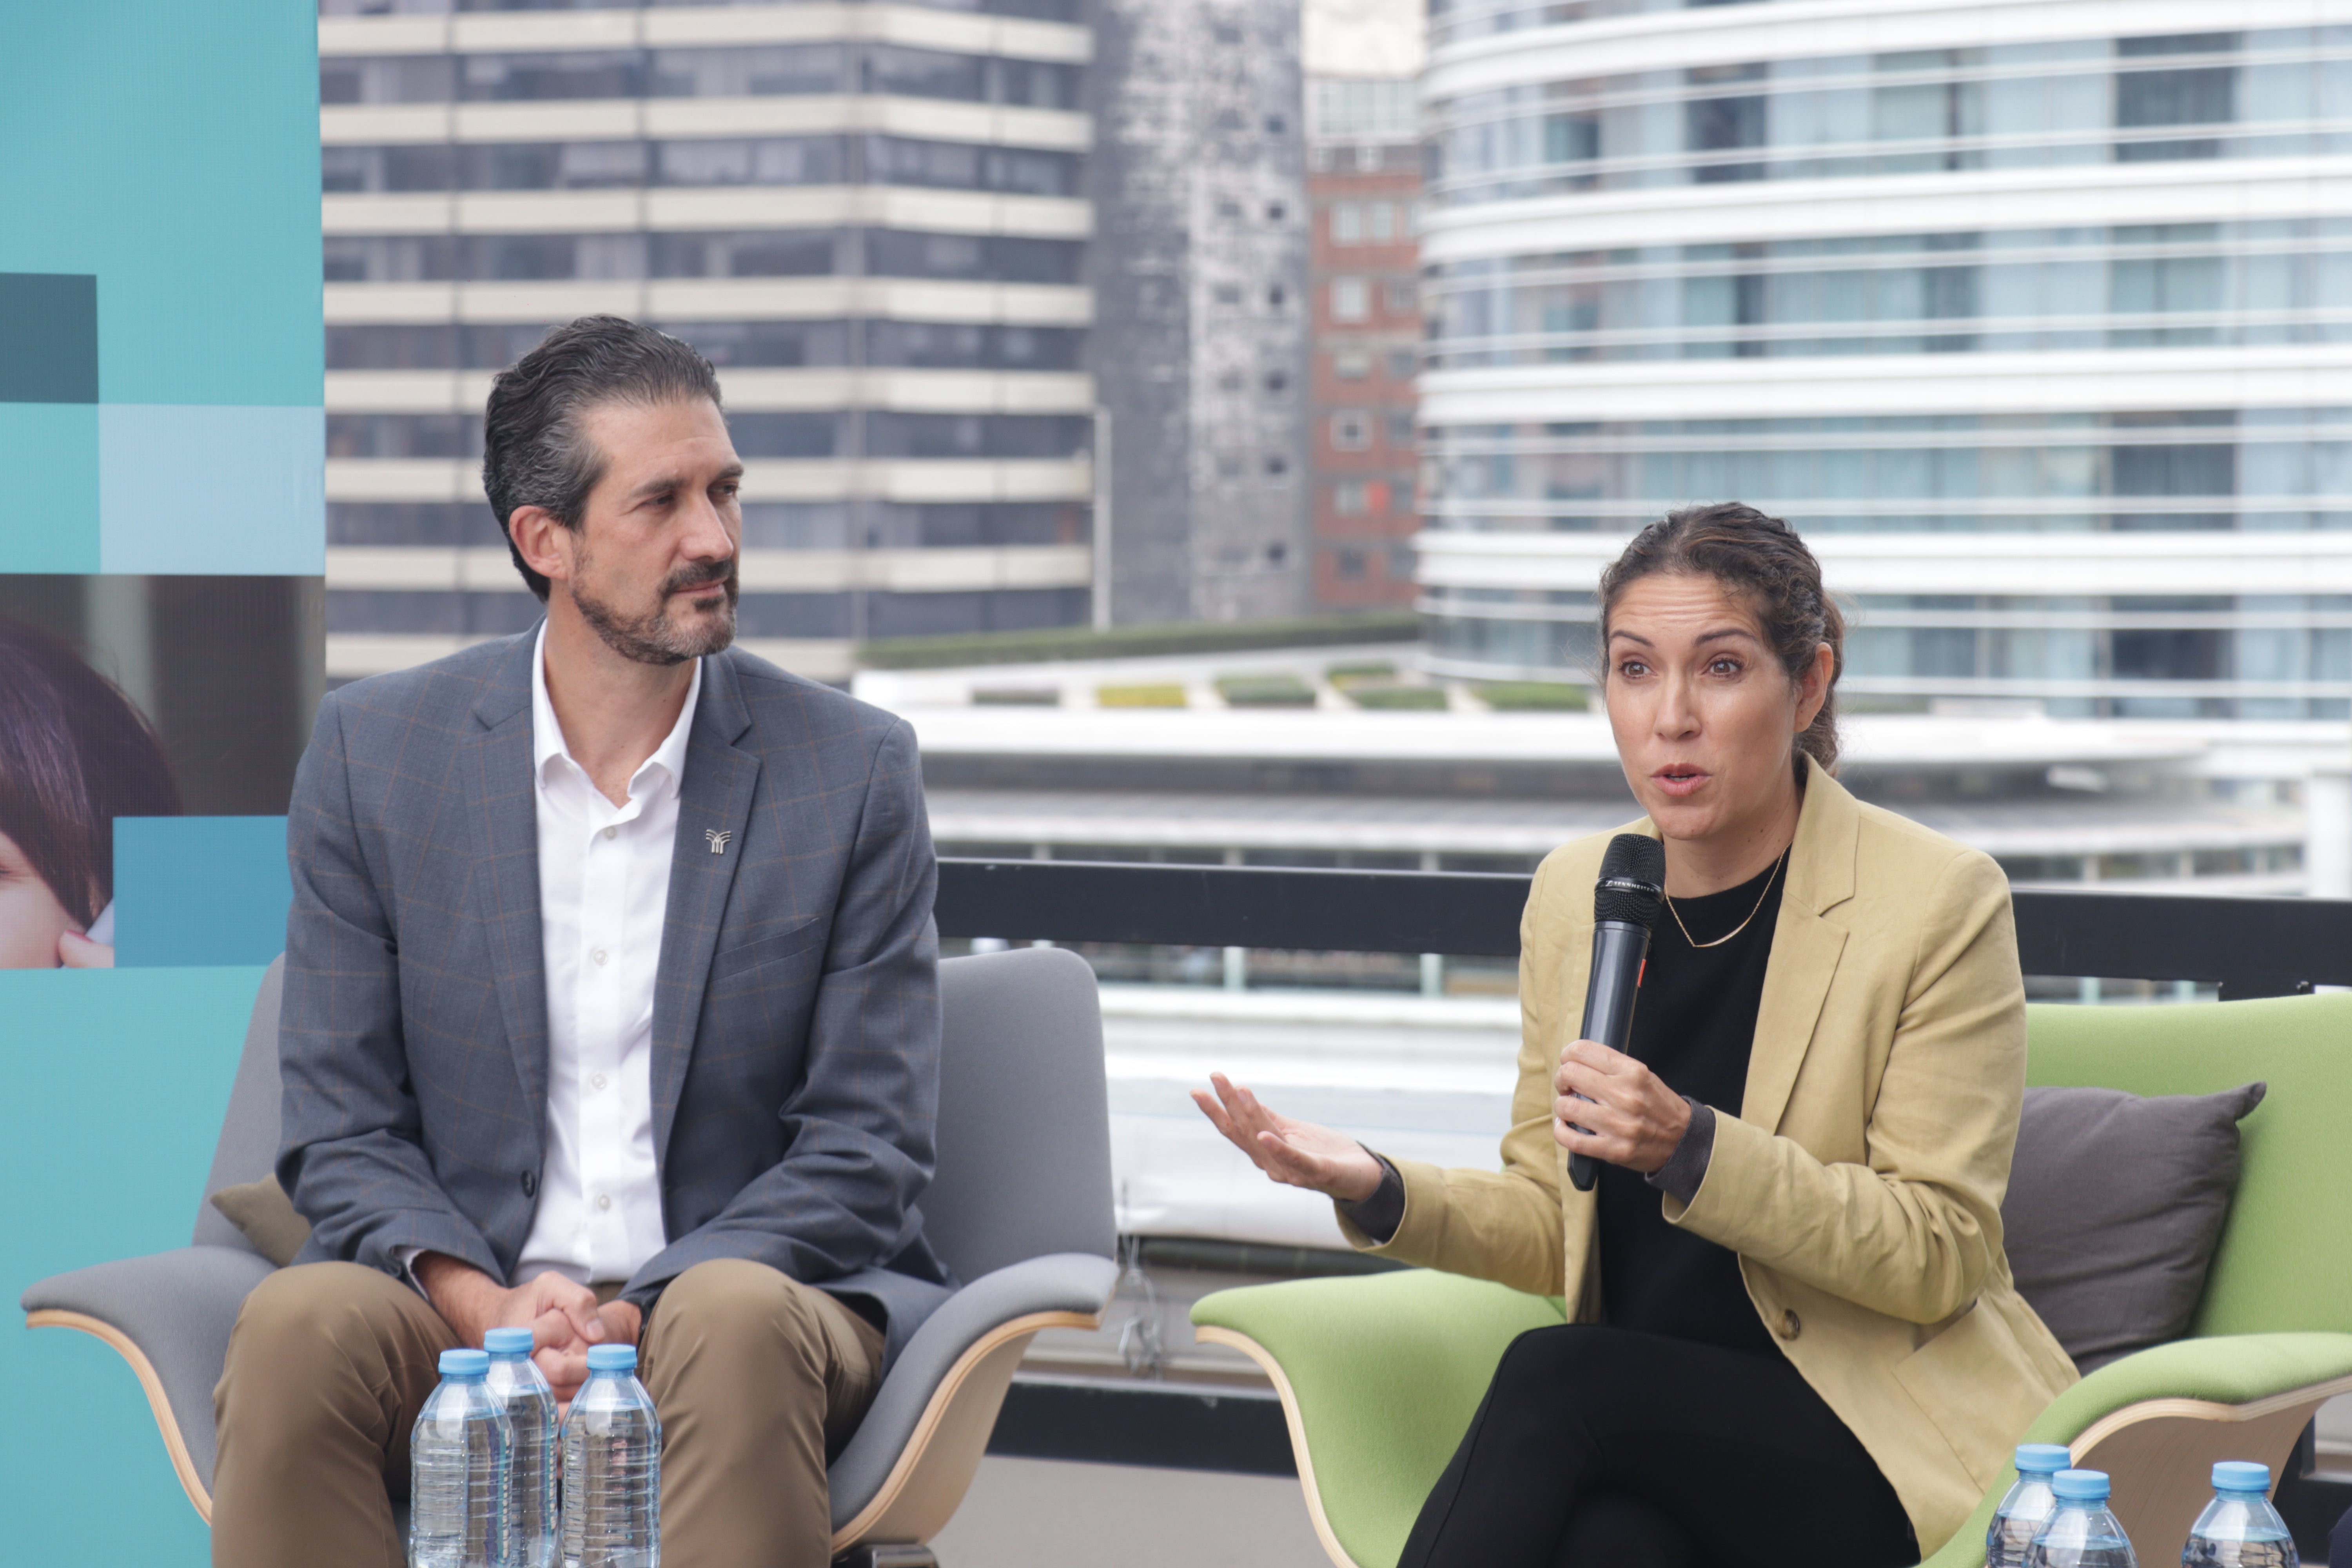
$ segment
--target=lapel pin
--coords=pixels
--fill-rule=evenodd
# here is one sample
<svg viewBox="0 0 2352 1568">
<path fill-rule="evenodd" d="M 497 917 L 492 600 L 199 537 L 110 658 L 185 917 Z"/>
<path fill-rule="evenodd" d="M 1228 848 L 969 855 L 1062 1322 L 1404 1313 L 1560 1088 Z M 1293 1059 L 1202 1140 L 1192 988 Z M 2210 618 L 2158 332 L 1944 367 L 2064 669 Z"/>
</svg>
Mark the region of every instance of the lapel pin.
<svg viewBox="0 0 2352 1568">
<path fill-rule="evenodd" d="M 723 855 L 727 845 L 732 836 L 731 831 L 719 830 L 706 830 L 705 836 L 710 845 L 710 850 L 713 855 Z"/>
</svg>

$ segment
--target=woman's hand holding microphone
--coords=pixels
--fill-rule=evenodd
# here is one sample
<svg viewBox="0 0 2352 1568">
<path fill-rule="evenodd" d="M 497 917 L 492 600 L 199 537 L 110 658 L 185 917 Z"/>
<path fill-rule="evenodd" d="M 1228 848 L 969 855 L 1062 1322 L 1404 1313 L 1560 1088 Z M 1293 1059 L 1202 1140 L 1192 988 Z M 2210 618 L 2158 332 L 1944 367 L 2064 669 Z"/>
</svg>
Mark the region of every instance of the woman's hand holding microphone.
<svg viewBox="0 0 2352 1568">
<path fill-rule="evenodd" d="M 1597 1042 L 1580 1038 L 1564 1048 L 1555 1078 L 1553 1136 L 1564 1149 L 1646 1174 L 1664 1167 L 1681 1141 L 1691 1119 L 1690 1104 L 1637 1059 Z"/>
</svg>

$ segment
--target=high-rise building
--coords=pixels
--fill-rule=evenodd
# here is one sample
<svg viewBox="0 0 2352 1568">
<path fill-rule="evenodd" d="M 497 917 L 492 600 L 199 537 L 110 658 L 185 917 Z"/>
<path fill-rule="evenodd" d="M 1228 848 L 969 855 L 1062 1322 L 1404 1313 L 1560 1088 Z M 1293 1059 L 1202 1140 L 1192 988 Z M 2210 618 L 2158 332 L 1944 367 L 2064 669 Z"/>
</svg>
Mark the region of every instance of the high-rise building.
<svg viewBox="0 0 2352 1568">
<path fill-rule="evenodd" d="M 1097 624 L 1252 619 L 1301 614 L 1310 604 L 1305 433 L 1308 318 L 1298 0 L 1099 0 L 1094 8 L 1096 148 L 1089 174 L 1097 220 L 1089 271 L 1097 305 L 1094 353 L 1109 452 L 1108 594 L 1097 603 Z"/>
<path fill-rule="evenodd" d="M 329 670 L 335 679 L 404 666 L 531 623 L 538 607 L 514 573 L 478 488 L 480 415 L 489 378 L 557 322 L 601 310 L 645 321 L 695 343 L 719 366 L 736 445 L 747 461 L 740 627 L 746 645 L 808 675 L 843 676 L 855 639 L 1084 623 L 1089 605 L 1094 384 L 1089 373 L 1086 77 L 1093 45 L 1076 0 L 634 5 L 547 10 L 518 0 L 322 0 L 320 33 L 327 331 Z"/>
<path fill-rule="evenodd" d="M 1451 0 L 1436 8 L 1425 90 L 1435 154 L 1423 255 L 1434 328 L 1422 392 L 1430 526 L 1419 541 L 1434 667 L 1461 676 L 1580 674 L 1590 668 L 1596 574 L 1633 527 L 1677 503 L 1742 499 L 1800 524 L 1859 614 L 1844 689 L 1859 705 L 2010 701 L 2063 716 L 2341 719 L 2352 706 L 2352 27 L 2315 26 L 2310 5 L 2268 0 L 2214 7 L 1798 0 L 1686 8 L 1653 0 Z"/>
<path fill-rule="evenodd" d="M 1418 529 L 1414 377 L 1422 333 L 1416 208 L 1421 184 L 1418 74 L 1423 61 L 1422 0 L 1308 0 L 1305 15 L 1313 339 L 1309 384 L 1315 603 L 1326 611 L 1411 605 L 1416 596 L 1410 541 Z"/>
</svg>

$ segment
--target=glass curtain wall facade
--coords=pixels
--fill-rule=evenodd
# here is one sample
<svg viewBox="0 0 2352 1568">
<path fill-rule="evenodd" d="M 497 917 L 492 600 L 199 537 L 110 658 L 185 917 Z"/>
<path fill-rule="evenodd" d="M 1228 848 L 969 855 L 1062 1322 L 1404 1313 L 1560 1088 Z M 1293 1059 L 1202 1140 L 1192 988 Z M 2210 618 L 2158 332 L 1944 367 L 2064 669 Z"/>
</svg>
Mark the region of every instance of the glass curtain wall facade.
<svg viewBox="0 0 2352 1568">
<path fill-rule="evenodd" d="M 1076 0 L 550 6 L 506 0 L 321 0 L 320 21 L 329 462 L 328 660 L 335 680 L 402 667 L 532 624 L 539 608 L 512 569 L 479 489 L 480 412 L 489 379 L 559 322 L 602 310 L 645 321 L 695 343 L 719 368 L 734 442 L 746 462 L 740 634 L 747 647 L 821 679 L 845 676 L 858 639 L 1079 624 L 1087 618 L 1094 383 L 1087 368 L 1090 297 L 1081 279 L 1092 216 L 1081 185 L 1092 128 L 1080 99 L 1092 46 Z"/>
<path fill-rule="evenodd" d="M 1847 687 L 1863 706 L 1920 707 L 1940 699 L 2015 700 L 2063 716 L 2340 720 L 2352 710 L 2352 27 L 2310 26 L 2308 9 L 2258 0 L 2231 9 L 2231 32 L 2071 37 L 2093 14 L 2071 4 L 1874 5 L 1794 24 L 1778 4 L 1676 9 L 1608 0 L 1588 5 L 1439 5 L 1426 90 L 1433 168 L 1425 263 L 1423 592 L 1434 665 L 1460 676 L 1591 673 L 1594 578 L 1631 529 L 1676 504 L 1740 499 L 1797 522 L 1858 611 Z"/>
</svg>

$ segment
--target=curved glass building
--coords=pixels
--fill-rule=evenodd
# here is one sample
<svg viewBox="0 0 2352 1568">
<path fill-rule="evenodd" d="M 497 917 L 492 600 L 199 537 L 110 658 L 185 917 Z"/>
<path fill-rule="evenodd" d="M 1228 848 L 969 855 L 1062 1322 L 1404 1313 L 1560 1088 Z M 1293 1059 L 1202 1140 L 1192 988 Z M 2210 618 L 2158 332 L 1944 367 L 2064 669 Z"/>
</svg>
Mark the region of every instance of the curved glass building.
<svg viewBox="0 0 2352 1568">
<path fill-rule="evenodd" d="M 1424 91 L 1433 157 L 1423 255 L 1430 329 L 1422 388 L 1427 529 L 1418 541 L 1433 666 L 1461 678 L 1587 675 L 1597 573 L 1637 524 L 1676 504 L 1738 498 L 1797 522 L 1858 613 L 1846 685 L 1857 707 L 1997 701 L 2087 718 L 2341 719 L 2352 710 L 2352 26 L 2314 26 L 2311 5 L 2251 0 L 2223 9 L 2153 0 L 2126 9 L 2078 1 L 1792 0 L 1681 8 L 1653 0 L 1502 5 L 1436 0 Z"/>
</svg>

